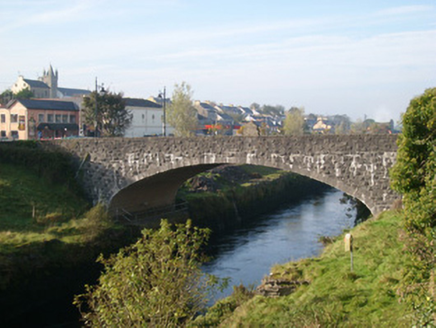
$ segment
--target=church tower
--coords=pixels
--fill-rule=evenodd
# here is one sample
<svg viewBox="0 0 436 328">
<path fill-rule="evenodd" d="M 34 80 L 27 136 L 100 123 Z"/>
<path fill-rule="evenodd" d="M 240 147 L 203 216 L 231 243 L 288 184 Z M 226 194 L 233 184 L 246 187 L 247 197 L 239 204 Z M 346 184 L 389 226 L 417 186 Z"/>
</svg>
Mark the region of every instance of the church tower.
<svg viewBox="0 0 436 328">
<path fill-rule="evenodd" d="M 48 71 L 44 70 L 43 74 L 42 81 L 50 87 L 50 98 L 58 98 L 57 92 L 58 88 L 58 71 L 54 72 L 52 67 L 50 64 L 50 67 Z"/>
</svg>

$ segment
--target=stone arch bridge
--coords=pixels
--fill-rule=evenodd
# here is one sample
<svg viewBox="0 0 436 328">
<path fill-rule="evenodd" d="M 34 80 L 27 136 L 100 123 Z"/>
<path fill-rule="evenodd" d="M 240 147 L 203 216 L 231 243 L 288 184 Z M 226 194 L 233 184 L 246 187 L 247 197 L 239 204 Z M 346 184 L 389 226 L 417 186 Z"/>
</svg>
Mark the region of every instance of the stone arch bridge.
<svg viewBox="0 0 436 328">
<path fill-rule="evenodd" d="M 399 196 L 389 188 L 389 171 L 396 159 L 397 148 L 395 135 L 309 135 L 298 137 L 273 136 L 267 137 L 204 137 L 182 138 L 167 137 L 145 138 L 117 138 L 60 140 L 49 143 L 60 147 L 74 155 L 85 190 L 94 201 L 103 201 L 113 209 L 121 208 L 130 212 L 138 212 L 173 204 L 178 189 L 185 180 L 201 172 L 223 164 L 250 164 L 266 166 L 291 171 L 330 185 L 362 201 L 374 215 L 389 208 Z"/>
</svg>

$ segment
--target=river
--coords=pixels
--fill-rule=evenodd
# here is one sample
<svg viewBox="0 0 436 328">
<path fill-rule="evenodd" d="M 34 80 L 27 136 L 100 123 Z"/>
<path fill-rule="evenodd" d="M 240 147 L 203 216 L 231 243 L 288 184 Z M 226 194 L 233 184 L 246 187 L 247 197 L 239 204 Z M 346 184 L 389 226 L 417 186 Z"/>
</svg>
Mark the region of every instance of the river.
<svg viewBox="0 0 436 328">
<path fill-rule="evenodd" d="M 229 287 L 214 300 L 230 295 L 233 289 L 233 285 L 243 284 L 248 287 L 259 285 L 263 276 L 268 275 L 271 267 L 275 264 L 317 255 L 322 250 L 322 245 L 318 241 L 319 236 L 332 236 L 340 234 L 343 229 L 354 225 L 355 212 L 347 212 L 347 205 L 340 202 L 343 194 L 339 190 L 331 189 L 320 194 L 311 196 L 296 203 L 282 207 L 274 213 L 251 219 L 238 229 L 234 229 L 212 239 L 208 248 L 209 255 L 215 259 L 203 266 L 204 271 L 220 277 L 227 277 L 231 279 Z M 23 312 L 20 320 L 8 323 L 7 327 L 20 327 L 31 320 L 33 327 L 78 327 L 78 313 L 72 305 L 72 293 L 69 289 L 60 291 L 57 299 L 52 300 L 40 295 L 38 299 L 41 304 Z"/>
<path fill-rule="evenodd" d="M 348 210 L 349 205 L 339 202 L 344 194 L 334 188 L 323 193 L 284 207 L 273 213 L 259 217 L 243 227 L 231 231 L 212 239 L 209 248 L 209 254 L 214 259 L 203 266 L 204 271 L 222 278 L 230 278 L 229 287 L 219 294 L 215 300 L 230 295 L 234 285 L 242 284 L 247 287 L 254 287 L 260 284 L 262 278 L 269 274 L 271 266 L 278 264 L 318 255 L 322 249 L 322 245 L 318 240 L 320 236 L 335 236 L 340 234 L 344 229 L 353 227 L 356 213 Z"/>
</svg>

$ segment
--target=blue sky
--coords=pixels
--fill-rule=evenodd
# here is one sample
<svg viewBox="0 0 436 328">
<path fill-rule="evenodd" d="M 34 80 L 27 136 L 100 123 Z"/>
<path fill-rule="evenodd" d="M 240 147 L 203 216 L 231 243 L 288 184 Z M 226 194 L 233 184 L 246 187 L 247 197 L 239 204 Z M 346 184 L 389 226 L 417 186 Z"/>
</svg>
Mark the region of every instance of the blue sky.
<svg viewBox="0 0 436 328">
<path fill-rule="evenodd" d="M 400 1 L 373 0 L 359 1 L 344 0 L 316 1 L 273 0 L 267 1 L 247 0 L 127 0 L 123 1 L 105 0 L 0 0 L 0 91 L 10 88 L 20 74 L 29 79 L 37 79 L 50 64 L 60 72 L 59 86 L 93 89 L 96 77 L 114 92 L 122 92 L 128 97 L 146 97 L 156 95 L 165 85 L 170 96 L 175 83 L 188 82 L 194 91 L 194 99 L 215 101 L 219 103 L 248 106 L 252 103 L 304 107 L 306 113 L 327 114 L 345 114 L 356 120 L 365 116 L 381 121 L 393 119 L 397 122 L 411 99 L 430 87 L 436 87 L 436 0 Z"/>
</svg>

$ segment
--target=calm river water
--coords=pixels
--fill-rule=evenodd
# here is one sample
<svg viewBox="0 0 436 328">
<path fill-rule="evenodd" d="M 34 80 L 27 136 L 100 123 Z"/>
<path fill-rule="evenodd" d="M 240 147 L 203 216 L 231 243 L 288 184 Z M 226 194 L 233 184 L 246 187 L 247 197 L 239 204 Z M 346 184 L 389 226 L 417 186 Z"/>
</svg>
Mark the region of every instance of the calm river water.
<svg viewBox="0 0 436 328">
<path fill-rule="evenodd" d="M 230 295 L 233 290 L 232 286 L 241 284 L 258 286 L 263 276 L 268 275 L 271 267 L 275 264 L 317 255 L 323 247 L 318 241 L 319 236 L 332 236 L 340 234 L 343 229 L 354 225 L 355 212 L 347 212 L 347 205 L 339 203 L 343 193 L 333 189 L 316 196 L 312 196 L 299 202 L 279 209 L 275 212 L 249 221 L 243 228 L 225 232 L 222 236 L 215 236 L 210 243 L 210 255 L 216 258 L 204 266 L 204 270 L 217 276 L 231 278 L 229 288 L 219 295 L 217 299 Z M 4 327 L 22 327 L 21 323 L 30 322 L 32 327 L 79 327 L 78 314 L 72 303 L 72 294 L 68 291 L 61 291 L 59 295 L 59 300 L 47 300 L 47 304 L 31 309 L 21 317 L 20 322 L 9 323 Z M 347 214 L 352 214 L 351 219 Z"/>
<path fill-rule="evenodd" d="M 222 294 L 218 295 L 217 299 L 230 295 L 234 285 L 256 286 L 260 284 L 262 278 L 270 273 L 270 268 L 275 264 L 301 259 L 318 255 L 322 249 L 322 244 L 317 240 L 321 236 L 335 236 L 341 233 L 343 229 L 353 227 L 355 216 L 355 211 L 347 211 L 347 205 L 340 202 L 343 192 L 333 189 L 316 196 L 311 197 L 280 209 L 276 212 L 260 217 L 242 228 L 234 230 L 211 240 L 210 247 L 210 254 L 215 259 L 204 265 L 204 271 L 222 278 L 227 277 L 231 279 L 229 286 Z"/>
</svg>

